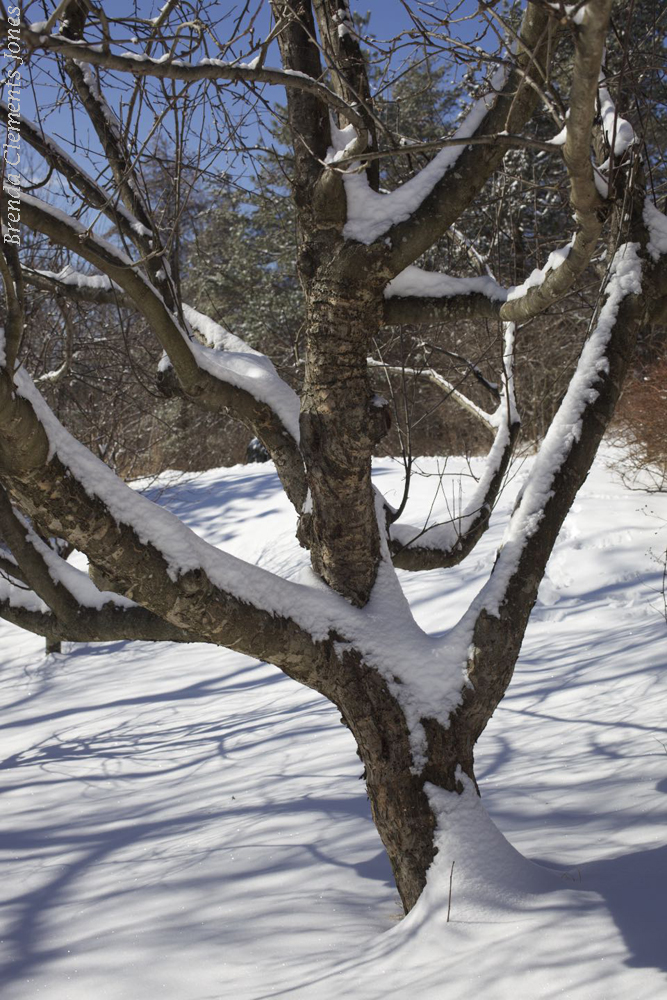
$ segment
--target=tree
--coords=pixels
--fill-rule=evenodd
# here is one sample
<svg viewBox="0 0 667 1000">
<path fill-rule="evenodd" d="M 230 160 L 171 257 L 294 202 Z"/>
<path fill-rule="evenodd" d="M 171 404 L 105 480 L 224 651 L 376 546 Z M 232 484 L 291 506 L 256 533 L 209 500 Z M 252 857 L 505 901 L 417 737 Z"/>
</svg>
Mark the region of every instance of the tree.
<svg viewBox="0 0 667 1000">
<path fill-rule="evenodd" d="M 156 18 L 112 18 L 82 0 L 60 3 L 44 25 L 24 25 L 4 115 L 10 130 L 77 194 L 76 212 L 39 199 L 10 165 L 5 176 L 3 264 L 7 316 L 0 395 L 0 532 L 8 548 L 2 616 L 39 634 L 75 641 L 135 638 L 219 644 L 268 661 L 334 702 L 356 739 L 376 825 L 387 850 L 406 911 L 417 902 L 434 856 L 438 820 L 475 791 L 474 746 L 509 684 L 537 591 L 556 538 L 613 413 L 640 329 L 664 313 L 667 221 L 645 193 L 641 133 L 616 112 L 602 62 L 610 23 L 610 0 L 595 0 L 576 8 L 528 3 L 517 31 L 488 4 L 482 17 L 500 27 L 502 49 L 472 47 L 474 59 L 496 65 L 489 82 L 470 72 L 477 95 L 453 137 L 436 140 L 440 150 L 424 168 L 389 192 L 379 190 L 379 158 L 412 156 L 434 148 L 390 133 L 376 114 L 362 41 L 342 0 L 272 0 L 273 27 L 258 41 L 256 21 L 225 19 L 226 44 L 201 10 L 183 20 L 178 3 L 168 2 Z M 138 494 L 58 423 L 21 362 L 27 284 L 46 281 L 68 302 L 110 303 L 139 316 L 164 349 L 158 381 L 164 392 L 188 398 L 214 419 L 228 411 L 244 422 L 268 449 L 295 512 L 299 540 L 310 552 L 313 581 L 297 585 L 206 545 L 176 519 Z M 215 118 L 214 141 L 231 115 L 233 86 L 246 87 L 242 112 L 262 106 L 264 83 L 285 87 L 291 148 L 297 270 L 304 301 L 304 380 L 299 399 L 266 357 L 181 299 L 171 248 L 153 214 L 141 166 L 147 138 L 169 115 L 176 129 L 176 174 L 185 162 L 185 126 L 203 135 L 202 104 Z M 486 472 L 455 519 L 423 529 L 404 523 L 371 482 L 371 458 L 388 427 L 388 406 L 372 389 L 369 353 L 382 326 L 425 323 L 456 318 L 501 323 L 505 335 L 493 413 L 452 385 L 447 391 L 494 434 Z M 396 571 L 454 566 L 467 556 L 487 528 L 519 428 L 512 378 L 513 343 L 524 327 L 590 274 L 597 275 L 585 342 L 564 399 L 545 437 L 486 585 L 459 624 L 442 638 L 420 631 L 403 597 Z M 510 293 L 490 275 L 457 276 L 421 271 L 415 264 L 474 204 L 510 149 L 535 148 L 564 162 L 575 221 L 573 237 Z M 42 126 L 17 115 L 27 57 L 57 80 L 97 138 L 91 156 L 103 164 L 99 182 L 50 138 Z M 94 268 L 44 276 L 20 259 L 20 222 Z M 449 44 L 446 12 L 422 20 L 413 6 L 411 30 L 422 46 Z M 564 44 L 572 45 L 568 116 L 551 76 L 552 62 Z M 91 580 L 76 573 L 44 539 L 55 535 L 88 555 Z M 524 133 L 542 102 L 563 129 L 554 142 Z M 236 125 L 232 135 L 243 159 L 261 142 Z M 17 8 L 0 25 L 17 56 Z M 283 68 L 269 67 L 273 44 L 278 46 Z"/>
</svg>

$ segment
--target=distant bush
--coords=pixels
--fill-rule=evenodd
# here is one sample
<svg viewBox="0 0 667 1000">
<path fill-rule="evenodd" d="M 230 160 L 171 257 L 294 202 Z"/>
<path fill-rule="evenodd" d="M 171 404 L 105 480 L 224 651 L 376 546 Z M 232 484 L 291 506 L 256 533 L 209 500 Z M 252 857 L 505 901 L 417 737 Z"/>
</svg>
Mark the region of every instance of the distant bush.
<svg viewBox="0 0 667 1000">
<path fill-rule="evenodd" d="M 626 385 L 617 414 L 616 426 L 622 441 L 627 446 L 628 452 L 623 471 L 627 479 L 635 479 L 641 474 L 641 485 L 652 490 L 667 491 L 667 353 L 644 365 L 633 374 Z"/>
</svg>

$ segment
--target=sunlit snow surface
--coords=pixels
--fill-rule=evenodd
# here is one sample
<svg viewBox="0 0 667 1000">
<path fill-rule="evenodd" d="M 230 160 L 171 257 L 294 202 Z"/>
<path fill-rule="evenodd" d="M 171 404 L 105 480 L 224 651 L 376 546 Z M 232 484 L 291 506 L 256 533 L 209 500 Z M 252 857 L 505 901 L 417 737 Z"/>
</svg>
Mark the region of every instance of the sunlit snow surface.
<svg viewBox="0 0 667 1000">
<path fill-rule="evenodd" d="M 577 499 L 548 568 L 512 686 L 480 742 L 477 765 L 484 802 L 497 828 L 468 794 L 453 813 L 445 796 L 440 804 L 439 854 L 422 903 L 403 922 L 385 854 L 373 829 L 351 737 L 333 707 L 268 666 L 212 647 L 114 643 L 69 646 L 65 656 L 44 658 L 42 641 L 0 622 L 2 731 L 0 789 L 2 1000 L 91 1000 L 251 1000 L 279 996 L 295 1000 L 414 998 L 426 1000 L 526 1000 L 567 997 L 577 1000 L 653 1000 L 667 994 L 667 675 L 667 627 L 661 613 L 659 553 L 667 543 L 667 498 L 626 490 L 602 458 Z M 293 518 L 270 466 L 248 466 L 174 481 L 152 492 L 210 540 L 279 574 L 299 578 L 306 556 L 293 539 Z M 453 624 L 483 583 L 526 466 L 522 467 L 502 496 L 494 526 L 461 569 L 401 576 L 421 625 L 438 632 Z M 468 470 L 464 462 L 424 460 L 423 472 L 445 471 L 435 516 L 462 502 L 454 471 Z M 440 480 L 434 475 L 414 477 L 412 524 L 426 514 Z M 401 468 L 386 459 L 377 465 L 376 483 L 395 505 L 401 500 Z M 446 920 L 452 874 L 451 920 Z"/>
</svg>

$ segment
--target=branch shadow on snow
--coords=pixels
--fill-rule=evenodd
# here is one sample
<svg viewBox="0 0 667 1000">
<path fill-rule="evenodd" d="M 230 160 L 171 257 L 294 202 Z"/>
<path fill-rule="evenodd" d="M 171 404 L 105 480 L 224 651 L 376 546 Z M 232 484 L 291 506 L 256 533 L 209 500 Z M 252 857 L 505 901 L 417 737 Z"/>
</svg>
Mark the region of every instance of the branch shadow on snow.
<svg viewBox="0 0 667 1000">
<path fill-rule="evenodd" d="M 216 900 L 234 900 L 241 910 L 245 899 L 258 899 L 265 884 L 278 883 L 286 867 L 304 872 L 300 887 L 309 880 L 309 866 L 346 868 L 358 881 L 358 910 L 366 910 L 367 883 L 394 885 L 389 863 L 373 828 L 363 785 L 326 757 L 312 757 L 311 748 L 330 734 L 342 735 L 337 713 L 322 699 L 303 689 L 296 704 L 282 698 L 290 681 L 263 664 L 240 661 L 218 675 L 194 682 L 151 691 L 151 683 L 135 694 L 123 695 L 122 681 L 99 701 L 93 680 L 75 703 L 53 711 L 50 699 L 38 710 L 46 689 L 34 688 L 30 717 L 15 721 L 26 738 L 24 748 L 8 754 L 0 766 L 7 803 L 17 794 L 23 807 L 7 813 L 0 836 L 0 853 L 17 865 L 12 881 L 6 880 L 0 911 L 6 960 L 0 962 L 0 981 L 8 989 L 36 976 L 57 976 L 73 954 L 85 955 L 103 977 L 110 935 L 138 935 L 177 947 L 184 938 L 196 945 L 218 944 L 223 927 L 225 947 L 246 947 L 257 931 L 253 922 L 222 923 L 210 903 L 213 878 Z M 77 659 L 93 656 L 103 671 L 122 655 L 122 643 L 106 647 L 76 647 L 69 660 L 70 682 L 77 682 Z M 276 922 L 299 910 L 296 897 L 276 890 L 272 903 Z M 328 828 L 345 831 L 341 846 L 321 833 Z M 297 831 L 293 839 L 279 839 L 283 827 Z M 70 922 L 70 915 L 86 911 L 91 919 Z M 144 669 L 150 669 L 151 650 L 133 649 L 146 657 Z M 141 920 L 143 911 L 160 914 L 153 923 Z M 263 701 L 243 700 L 254 689 Z M 163 898 L 185 903 L 163 907 Z"/>
<path fill-rule="evenodd" d="M 220 545 L 242 535 L 248 525 L 277 513 L 284 502 L 281 484 L 272 466 L 270 471 L 262 469 L 250 474 L 226 475 L 216 479 L 215 472 L 193 479 L 177 479 L 170 485 L 149 488 L 144 493 L 149 499 L 170 511 L 199 533 L 215 544 Z"/>
</svg>

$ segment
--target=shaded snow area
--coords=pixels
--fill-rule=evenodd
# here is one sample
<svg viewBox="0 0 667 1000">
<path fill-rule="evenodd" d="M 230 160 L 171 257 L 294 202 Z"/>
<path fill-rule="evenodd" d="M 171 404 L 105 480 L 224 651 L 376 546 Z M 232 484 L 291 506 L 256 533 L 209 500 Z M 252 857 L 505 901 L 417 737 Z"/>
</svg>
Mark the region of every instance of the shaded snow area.
<svg viewBox="0 0 667 1000">
<path fill-rule="evenodd" d="M 667 626 L 661 612 L 659 553 L 666 548 L 667 498 L 626 490 L 608 466 L 610 451 L 598 461 L 568 518 L 542 585 L 513 683 L 480 742 L 477 758 L 482 800 L 468 787 L 460 798 L 429 788 L 438 817 L 438 854 L 419 906 L 403 921 L 389 866 L 372 823 L 351 736 L 328 703 L 267 665 L 212 647 L 115 643 L 67 645 L 64 656 L 43 657 L 43 641 L 1 622 L 1 892 L 1 1000 L 262 1000 L 268 996 L 299 1000 L 473 1000 L 556 1000 L 654 1000 L 667 994 L 667 949 L 664 901 L 667 897 Z M 213 543 L 295 581 L 303 575 L 305 555 L 294 540 L 293 518 L 271 466 L 262 464 L 183 478 L 165 476 L 150 493 Z M 528 464 L 515 466 L 491 530 L 461 568 L 400 576 L 420 625 L 437 635 L 455 624 L 486 579 Z M 455 513 L 476 488 L 465 462 L 420 461 L 406 518 L 420 524 L 438 491 L 433 516 Z M 401 496 L 401 467 L 385 459 L 376 467 L 376 484 L 395 505 Z"/>
</svg>

